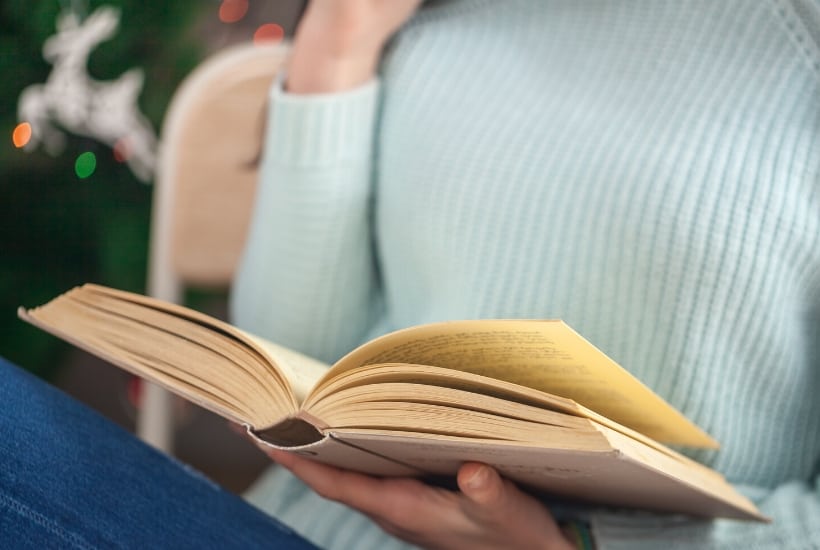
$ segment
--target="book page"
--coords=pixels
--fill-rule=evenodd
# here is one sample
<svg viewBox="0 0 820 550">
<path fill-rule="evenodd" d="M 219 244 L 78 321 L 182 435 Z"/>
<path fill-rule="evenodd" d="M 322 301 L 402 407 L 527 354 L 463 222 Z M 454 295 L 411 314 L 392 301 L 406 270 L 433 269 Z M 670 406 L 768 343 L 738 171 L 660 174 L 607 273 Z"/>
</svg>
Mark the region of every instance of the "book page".
<svg viewBox="0 0 820 550">
<path fill-rule="evenodd" d="M 285 347 L 244 332 L 246 337 L 262 349 L 271 357 L 287 379 L 298 403 L 303 403 L 310 391 L 327 372 L 330 367 L 325 363 Z"/>
<path fill-rule="evenodd" d="M 329 368 L 327 364 L 244 331 L 225 322 L 186 307 L 140 295 L 92 284 L 87 284 L 70 292 L 74 294 L 95 295 L 120 301 L 119 310 L 124 309 L 126 303 L 134 304 L 143 311 L 138 315 L 134 309 L 134 317 L 144 318 L 152 312 L 163 312 L 173 317 L 188 320 L 206 327 L 216 334 L 223 333 L 248 345 L 256 346 L 256 352 L 262 354 L 276 377 L 284 377 L 298 404 L 302 402 L 310 390 Z"/>
<path fill-rule="evenodd" d="M 314 363 L 298 354 L 261 341 L 222 321 L 188 308 L 148 297 L 91 284 L 73 289 L 39 307 L 19 312 L 22 318 L 94 354 L 104 357 L 116 365 L 151 379 L 161 378 L 158 382 L 189 399 L 231 418 L 260 427 L 265 427 L 296 411 L 299 405 L 294 389 L 304 397 L 308 383 L 299 365 L 310 364 L 315 369 L 304 369 L 313 381 L 320 376 Z M 287 364 L 286 360 L 297 360 L 297 366 Z M 296 379 L 296 388 L 291 388 L 291 379 Z"/>
<path fill-rule="evenodd" d="M 519 384 L 570 399 L 617 422 L 662 442 L 703 447 L 716 447 L 718 443 L 616 363 L 561 321 L 484 320 L 480 321 L 456 321 L 424 325 L 388 334 L 358 348 L 340 360 L 332 370 L 333 374 L 363 365 L 393 362 L 413 363 L 438 366 L 482 375 Z"/>
</svg>

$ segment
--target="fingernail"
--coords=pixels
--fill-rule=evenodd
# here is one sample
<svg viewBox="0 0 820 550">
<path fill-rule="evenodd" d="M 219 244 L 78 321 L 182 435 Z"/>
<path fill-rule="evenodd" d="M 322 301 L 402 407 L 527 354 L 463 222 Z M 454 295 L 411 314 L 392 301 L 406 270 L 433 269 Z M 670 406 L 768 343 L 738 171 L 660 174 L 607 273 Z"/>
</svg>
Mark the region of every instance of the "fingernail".
<svg viewBox="0 0 820 550">
<path fill-rule="evenodd" d="M 488 471 L 486 467 L 483 466 L 476 469 L 472 476 L 471 476 L 464 482 L 468 487 L 472 489 L 478 489 L 482 487 L 486 484 L 488 477 Z"/>
</svg>

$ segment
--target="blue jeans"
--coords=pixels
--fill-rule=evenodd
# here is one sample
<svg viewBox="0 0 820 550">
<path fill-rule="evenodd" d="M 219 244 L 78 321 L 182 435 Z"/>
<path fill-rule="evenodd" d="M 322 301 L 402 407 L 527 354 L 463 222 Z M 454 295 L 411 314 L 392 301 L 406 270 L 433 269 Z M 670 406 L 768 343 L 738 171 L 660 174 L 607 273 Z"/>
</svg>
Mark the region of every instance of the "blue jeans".
<svg viewBox="0 0 820 550">
<path fill-rule="evenodd" d="M 1 548 L 220 548 L 260 548 L 303 549 L 315 548 L 296 534 L 236 496 L 223 490 L 199 474 L 149 447 L 124 430 L 21 369 L 0 358 L 0 540 Z"/>
</svg>

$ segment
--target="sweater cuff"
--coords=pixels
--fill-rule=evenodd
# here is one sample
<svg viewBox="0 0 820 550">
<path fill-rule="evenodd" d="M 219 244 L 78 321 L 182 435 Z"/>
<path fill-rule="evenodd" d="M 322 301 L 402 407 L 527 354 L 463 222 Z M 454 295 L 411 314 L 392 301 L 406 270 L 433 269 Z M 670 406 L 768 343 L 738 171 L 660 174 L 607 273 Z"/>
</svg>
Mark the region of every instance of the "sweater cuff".
<svg viewBox="0 0 820 550">
<path fill-rule="evenodd" d="M 284 91 L 282 77 L 275 82 L 270 92 L 270 105 L 268 110 L 264 160 L 282 166 L 319 166 L 343 162 L 367 160 L 372 154 L 374 129 L 380 83 L 375 78 L 359 87 L 339 93 L 321 94 L 290 94 Z"/>
</svg>

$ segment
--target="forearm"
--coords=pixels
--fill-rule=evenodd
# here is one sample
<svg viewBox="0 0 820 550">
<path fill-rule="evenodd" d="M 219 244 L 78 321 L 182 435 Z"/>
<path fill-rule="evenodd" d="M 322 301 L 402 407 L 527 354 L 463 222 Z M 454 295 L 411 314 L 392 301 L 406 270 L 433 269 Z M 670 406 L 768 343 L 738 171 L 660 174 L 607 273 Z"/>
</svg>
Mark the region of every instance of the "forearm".
<svg viewBox="0 0 820 550">
<path fill-rule="evenodd" d="M 313 0 L 308 6 L 295 35 L 285 88 L 289 93 L 300 94 L 333 93 L 347 90 L 360 86 L 373 78 L 376 72 L 380 56 L 385 44 L 397 29 L 406 21 L 419 5 L 420 0 L 395 0 L 374 3 L 367 0 L 345 0 L 338 2 L 331 0 Z"/>
<path fill-rule="evenodd" d="M 375 75 L 380 49 L 358 47 L 350 37 L 352 31 L 342 33 L 332 27 L 328 28 L 306 17 L 300 27 L 300 31 L 295 37 L 285 87 L 288 92 L 298 94 L 330 93 L 352 89 L 365 83 Z"/>
</svg>

